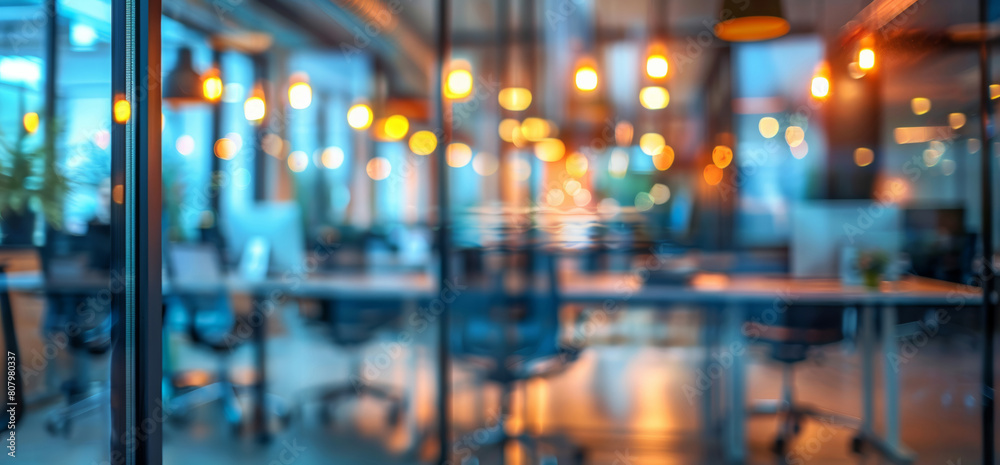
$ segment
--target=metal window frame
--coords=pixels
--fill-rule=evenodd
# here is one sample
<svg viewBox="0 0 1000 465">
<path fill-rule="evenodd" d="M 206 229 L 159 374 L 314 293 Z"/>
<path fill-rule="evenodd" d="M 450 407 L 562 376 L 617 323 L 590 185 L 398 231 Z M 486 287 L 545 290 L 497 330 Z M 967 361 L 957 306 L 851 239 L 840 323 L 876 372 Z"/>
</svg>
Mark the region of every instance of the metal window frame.
<svg viewBox="0 0 1000 465">
<path fill-rule="evenodd" d="M 113 189 L 112 216 L 112 309 L 117 317 L 113 331 L 111 382 L 111 415 L 110 460 L 112 464 L 158 465 L 162 463 L 162 428 L 166 413 L 161 400 L 162 358 L 161 334 L 162 320 L 161 291 L 161 144 L 160 40 L 161 0 L 112 0 L 112 110 L 116 99 L 125 98 L 131 105 L 130 117 L 123 123 L 112 122 L 112 154 L 111 169 Z"/>
</svg>

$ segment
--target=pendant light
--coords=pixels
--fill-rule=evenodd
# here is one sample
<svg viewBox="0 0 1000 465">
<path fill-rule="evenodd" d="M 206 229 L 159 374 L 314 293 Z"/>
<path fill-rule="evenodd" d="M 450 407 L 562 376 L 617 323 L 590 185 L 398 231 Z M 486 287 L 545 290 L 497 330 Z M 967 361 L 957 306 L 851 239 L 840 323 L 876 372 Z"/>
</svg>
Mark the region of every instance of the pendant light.
<svg viewBox="0 0 1000 465">
<path fill-rule="evenodd" d="M 723 0 L 718 18 L 724 18 L 714 26 L 716 36 L 721 39 L 733 42 L 742 42 L 767 40 L 783 36 L 789 32 L 790 26 L 784 15 L 781 0 L 757 0 L 751 1 Z"/>
</svg>

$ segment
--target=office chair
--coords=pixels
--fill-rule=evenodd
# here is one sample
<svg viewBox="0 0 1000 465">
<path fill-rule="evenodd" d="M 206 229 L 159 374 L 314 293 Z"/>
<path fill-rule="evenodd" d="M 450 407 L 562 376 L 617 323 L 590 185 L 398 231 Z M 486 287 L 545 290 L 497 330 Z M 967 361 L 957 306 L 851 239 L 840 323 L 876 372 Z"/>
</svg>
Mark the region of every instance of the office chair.
<svg viewBox="0 0 1000 465">
<path fill-rule="evenodd" d="M 528 453 L 535 455 L 544 447 L 553 455 L 540 458 L 546 464 L 558 455 L 568 455 L 571 463 L 583 464 L 585 451 L 559 436 L 541 436 L 524 433 L 513 436 L 508 434 L 501 421 L 510 415 L 509 396 L 517 384 L 531 379 L 553 376 L 564 371 L 578 356 L 578 350 L 559 344 L 559 300 L 555 257 L 536 250 L 531 259 L 525 260 L 529 271 L 523 275 L 528 286 L 522 293 L 509 293 L 505 291 L 503 273 L 490 273 L 483 289 L 471 288 L 459 295 L 452 307 L 453 320 L 452 349 L 456 356 L 464 359 L 479 367 L 484 379 L 498 383 L 502 387 L 500 425 L 493 429 L 496 433 L 484 443 L 499 446 L 502 464 L 505 445 L 513 441 L 526 446 Z M 539 269 L 544 277 L 536 280 L 534 269 Z M 514 262 L 517 253 L 502 257 Z"/>
<path fill-rule="evenodd" d="M 398 425 L 406 408 L 405 396 L 400 390 L 365 378 L 363 371 L 363 346 L 374 338 L 380 330 L 398 320 L 402 313 L 402 302 L 395 300 L 327 300 L 319 301 L 320 310 L 318 322 L 326 327 L 334 344 L 352 352 L 350 375 L 347 380 L 321 387 L 312 398 L 320 402 L 319 418 L 321 422 L 328 425 L 335 421 L 334 409 L 338 404 L 349 398 L 366 396 L 384 401 L 388 404 L 385 419 L 387 425 L 394 427 Z"/>
<path fill-rule="evenodd" d="M 46 419 L 45 426 L 50 435 L 69 436 L 73 420 L 96 411 L 110 401 L 110 386 L 107 380 L 97 381 L 91 379 L 90 367 L 93 361 L 105 356 L 112 347 L 112 330 L 116 316 L 112 312 L 109 299 L 98 298 L 100 290 L 111 285 L 103 277 L 108 277 L 109 263 L 105 263 L 105 255 L 93 250 L 82 251 L 80 238 L 68 236 L 49 228 L 46 244 L 38 250 L 45 283 L 46 311 L 43 327 L 46 338 L 51 341 L 63 338 L 73 359 L 73 374 L 61 387 L 67 404 L 54 409 Z M 94 285 L 93 290 L 80 283 L 90 280 Z"/>
<path fill-rule="evenodd" d="M 814 407 L 796 403 L 794 392 L 794 365 L 808 359 L 810 350 L 845 340 L 844 309 L 839 307 L 807 306 L 787 307 L 784 312 L 775 314 L 772 309 L 761 311 L 752 316 L 746 330 L 758 342 L 769 346 L 771 359 L 782 363 L 781 399 L 755 402 L 750 406 L 750 415 L 776 415 L 778 419 L 778 431 L 772 446 L 773 452 L 780 455 L 786 451 L 791 440 L 800 432 L 803 421 L 807 418 L 824 420 L 835 426 L 850 427 L 858 424 L 858 419 L 825 411 Z M 763 320 L 774 319 L 777 314 L 775 321 L 767 325 Z"/>
<path fill-rule="evenodd" d="M 177 373 L 166 383 L 168 391 L 170 419 L 176 423 L 184 423 L 196 408 L 210 403 L 219 402 L 225 419 L 235 433 L 240 432 L 251 416 L 245 412 L 240 399 L 249 393 L 250 385 L 238 385 L 232 381 L 231 354 L 238 348 L 252 339 L 242 336 L 262 329 L 252 327 L 246 319 L 238 318 L 233 309 L 227 291 L 216 293 L 193 295 L 175 295 L 168 298 L 185 310 L 186 317 L 183 323 L 191 342 L 212 352 L 218 362 L 214 379 L 197 371 Z M 214 246 L 205 244 L 171 244 L 168 249 L 170 278 L 172 282 L 181 283 L 192 280 L 203 283 L 224 282 L 219 252 Z M 269 412 L 282 426 L 290 422 L 290 413 L 280 398 L 267 394 Z"/>
</svg>

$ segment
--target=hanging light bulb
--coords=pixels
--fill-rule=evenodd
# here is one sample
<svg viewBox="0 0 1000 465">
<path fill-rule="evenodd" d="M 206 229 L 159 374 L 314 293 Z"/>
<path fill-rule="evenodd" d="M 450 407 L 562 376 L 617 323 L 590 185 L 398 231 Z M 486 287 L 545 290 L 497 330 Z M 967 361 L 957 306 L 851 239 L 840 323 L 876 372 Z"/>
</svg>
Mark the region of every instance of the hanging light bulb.
<svg viewBox="0 0 1000 465">
<path fill-rule="evenodd" d="M 289 105 L 294 109 L 304 109 L 310 106 L 312 99 L 312 90 L 308 82 L 308 76 L 304 73 L 297 73 L 292 76 L 292 83 L 288 88 Z"/>
<path fill-rule="evenodd" d="M 599 81 L 598 75 L 596 70 L 591 64 L 583 64 L 578 66 L 575 72 L 575 84 L 578 90 L 585 92 L 589 92 L 596 89 Z"/>
<path fill-rule="evenodd" d="M 652 54 L 647 57 L 646 66 L 646 73 L 651 78 L 658 79 L 666 76 L 668 72 L 669 66 L 666 56 L 661 54 Z"/>
<path fill-rule="evenodd" d="M 812 96 L 818 99 L 825 99 L 829 94 L 830 90 L 829 71 L 828 63 L 824 62 L 818 66 L 817 71 L 811 82 L 811 92 Z"/>
<path fill-rule="evenodd" d="M 256 84 L 250 97 L 244 102 L 244 115 L 247 120 L 251 122 L 257 122 L 262 121 L 266 113 L 266 103 L 265 105 L 263 90 L 260 84 Z"/>
<path fill-rule="evenodd" d="M 454 60 L 448 66 L 445 79 L 443 85 L 443 92 L 445 97 L 452 100 L 459 100 L 467 98 L 471 93 L 473 89 L 473 77 L 470 70 L 471 66 L 466 60 Z"/>
<path fill-rule="evenodd" d="M 363 103 L 357 103 L 348 109 L 347 118 L 348 123 L 353 129 L 360 130 L 366 129 L 371 125 L 373 118 L 373 113 L 370 107 Z"/>
<path fill-rule="evenodd" d="M 219 71 L 213 68 L 205 73 L 202 80 L 202 88 L 205 99 L 211 102 L 216 102 L 222 97 L 223 91 L 223 83 L 219 75 Z"/>
<path fill-rule="evenodd" d="M 857 59 L 858 67 L 862 70 L 870 70 L 874 68 L 876 60 L 874 49 L 874 39 L 871 35 L 862 38 L 859 45 L 860 47 L 858 54 L 858 61 Z"/>
</svg>

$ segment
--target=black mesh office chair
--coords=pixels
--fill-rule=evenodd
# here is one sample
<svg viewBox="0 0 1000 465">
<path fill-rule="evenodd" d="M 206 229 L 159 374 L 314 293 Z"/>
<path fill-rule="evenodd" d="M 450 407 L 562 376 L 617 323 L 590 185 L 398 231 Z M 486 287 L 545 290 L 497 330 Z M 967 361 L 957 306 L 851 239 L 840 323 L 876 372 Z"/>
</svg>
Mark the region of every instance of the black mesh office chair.
<svg viewBox="0 0 1000 465">
<path fill-rule="evenodd" d="M 749 409 L 752 415 L 778 415 L 778 431 L 772 447 L 775 453 L 783 455 L 794 436 L 801 430 L 802 422 L 807 418 L 822 419 L 832 425 L 854 428 L 858 423 L 857 419 L 796 403 L 794 392 L 794 365 L 807 360 L 812 350 L 818 347 L 843 341 L 845 337 L 845 311 L 842 307 L 822 306 L 791 306 L 779 312 L 772 308 L 758 310 L 751 317 L 746 330 L 747 334 L 758 342 L 768 346 L 770 358 L 783 364 L 781 399 L 754 402 Z"/>
<path fill-rule="evenodd" d="M 559 311 L 560 305 L 555 257 L 537 250 L 527 262 L 528 272 L 524 274 L 528 286 L 521 292 L 509 292 L 504 286 L 502 273 L 487 273 L 482 286 L 472 286 L 458 297 L 452 306 L 453 319 L 452 348 L 455 355 L 479 367 L 479 371 L 486 380 L 500 384 L 502 388 L 500 421 L 510 416 L 509 395 L 518 383 L 531 379 L 555 375 L 564 371 L 578 357 L 578 350 L 559 344 Z M 529 454 L 540 457 L 543 463 L 549 463 L 558 457 L 563 457 L 571 463 L 583 464 L 584 451 L 561 436 L 542 436 L 526 433 L 511 437 L 502 424 L 492 430 L 496 433 L 482 444 L 496 444 L 502 460 L 506 443 L 515 441 L 525 445 Z M 504 257 L 512 263 L 519 254 L 511 254 Z"/>
<path fill-rule="evenodd" d="M 335 418 L 334 408 L 348 398 L 366 396 L 381 400 L 387 404 L 385 421 L 391 428 L 398 425 L 406 408 L 405 396 L 400 390 L 366 377 L 363 372 L 362 359 L 362 347 L 378 335 L 380 330 L 398 320 L 402 314 L 403 302 L 393 299 L 352 300 L 339 299 L 319 301 L 320 311 L 318 322 L 326 327 L 333 342 L 352 353 L 349 379 L 320 388 L 314 399 L 320 402 L 319 417 L 323 423 L 332 424 Z"/>
<path fill-rule="evenodd" d="M 214 379 L 198 371 L 173 373 L 167 383 L 170 419 L 176 423 L 184 423 L 195 408 L 211 403 L 219 402 L 226 422 L 238 433 L 249 426 L 251 416 L 243 407 L 242 398 L 250 396 L 250 384 L 235 384 L 231 367 L 231 356 L 234 351 L 252 339 L 247 336 L 260 329 L 252 327 L 247 319 L 237 317 L 227 291 L 175 295 L 169 297 L 185 311 L 184 326 L 191 342 L 197 346 L 208 349 L 218 361 Z M 223 283 L 220 255 L 215 246 L 204 244 L 171 244 L 168 251 L 171 283 L 182 283 L 186 280 L 203 283 Z M 285 426 L 290 419 L 290 413 L 280 398 L 268 394 L 269 419 Z"/>
<path fill-rule="evenodd" d="M 94 361 L 106 356 L 113 344 L 112 331 L 115 319 L 109 300 L 100 296 L 102 290 L 111 289 L 109 278 L 110 256 L 92 248 L 82 251 L 83 239 L 92 239 L 86 242 L 98 242 L 108 231 L 92 231 L 83 238 L 62 234 L 50 228 L 47 234 L 47 243 L 39 249 L 45 285 L 46 311 L 43 329 L 46 339 L 57 346 L 65 345 L 71 355 L 73 366 L 72 376 L 61 385 L 66 403 L 49 413 L 45 425 L 51 435 L 69 436 L 73 420 L 96 411 L 109 402 L 110 388 L 108 380 L 93 380 L 91 367 Z"/>
</svg>

